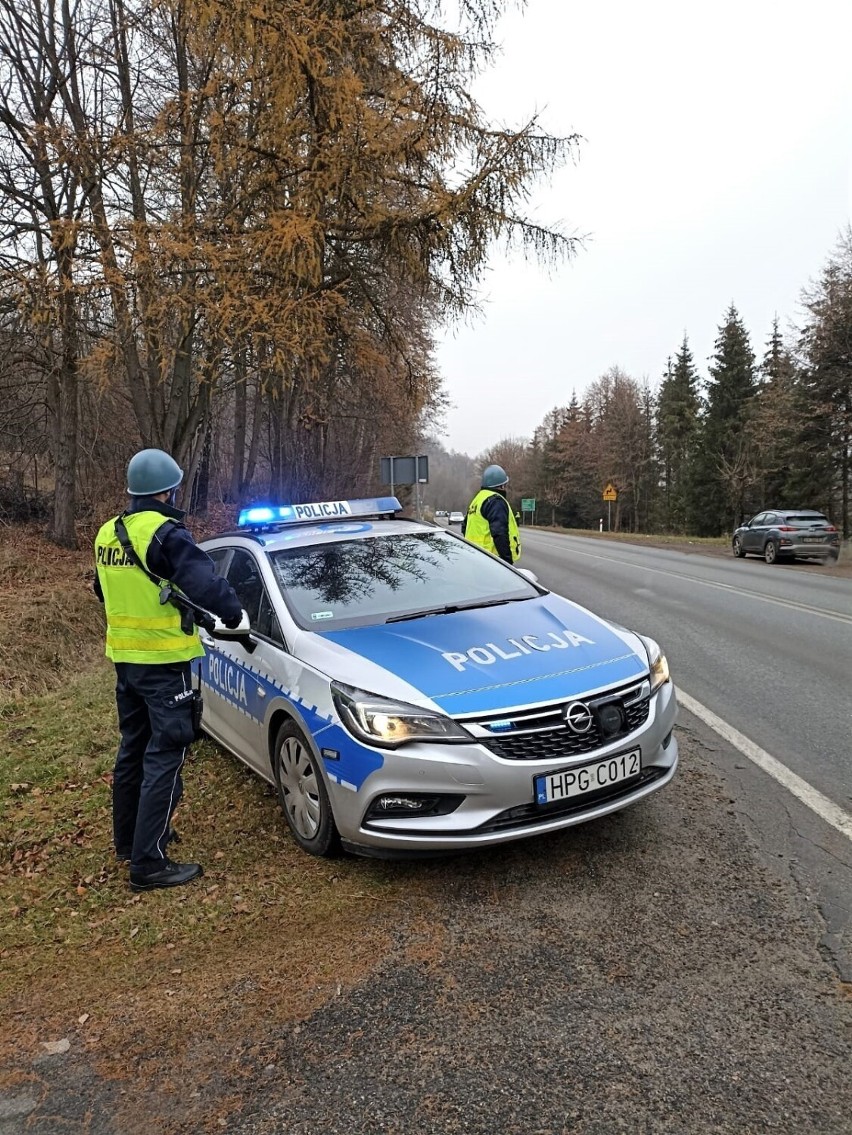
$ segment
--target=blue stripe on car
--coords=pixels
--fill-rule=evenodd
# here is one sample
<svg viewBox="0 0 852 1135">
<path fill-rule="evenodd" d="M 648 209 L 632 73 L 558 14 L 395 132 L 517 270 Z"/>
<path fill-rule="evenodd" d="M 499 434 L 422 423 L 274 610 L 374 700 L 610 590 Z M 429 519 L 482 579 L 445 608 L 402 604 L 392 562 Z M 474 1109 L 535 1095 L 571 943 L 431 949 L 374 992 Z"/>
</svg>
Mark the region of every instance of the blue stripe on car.
<svg viewBox="0 0 852 1135">
<path fill-rule="evenodd" d="M 206 656 L 196 662 L 196 672 L 203 687 L 227 701 L 242 714 L 262 726 L 269 703 L 258 695 L 258 688 L 262 686 L 268 697 L 280 696 L 299 709 L 299 714 L 319 747 L 336 751 L 338 758 L 322 757 L 328 778 L 356 792 L 368 777 L 385 763 L 381 753 L 358 742 L 328 714 L 322 714 L 316 705 L 309 705 L 299 696 L 265 673 L 236 661 L 219 650 L 208 647 Z"/>
<path fill-rule="evenodd" d="M 601 688 L 647 674 L 648 659 L 632 651 L 610 626 L 558 596 L 550 595 L 511 604 L 419 618 L 403 622 L 316 632 L 329 640 L 401 677 L 452 715 L 478 713 L 581 696 L 593 688 Z"/>
</svg>

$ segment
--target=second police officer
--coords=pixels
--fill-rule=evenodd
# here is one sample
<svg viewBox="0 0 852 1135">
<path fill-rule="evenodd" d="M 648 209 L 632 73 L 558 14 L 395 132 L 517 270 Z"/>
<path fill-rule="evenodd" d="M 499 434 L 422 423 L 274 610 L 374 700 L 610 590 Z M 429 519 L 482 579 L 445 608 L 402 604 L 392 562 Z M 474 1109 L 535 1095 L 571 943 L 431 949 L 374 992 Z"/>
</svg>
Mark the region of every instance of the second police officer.
<svg viewBox="0 0 852 1135">
<path fill-rule="evenodd" d="M 517 522 L 507 499 L 508 475 L 500 465 L 491 464 L 483 471 L 480 490 L 470 503 L 462 528 L 462 534 L 470 541 L 479 545 L 492 554 L 511 564 L 517 561 L 521 553 L 520 537 Z"/>
</svg>

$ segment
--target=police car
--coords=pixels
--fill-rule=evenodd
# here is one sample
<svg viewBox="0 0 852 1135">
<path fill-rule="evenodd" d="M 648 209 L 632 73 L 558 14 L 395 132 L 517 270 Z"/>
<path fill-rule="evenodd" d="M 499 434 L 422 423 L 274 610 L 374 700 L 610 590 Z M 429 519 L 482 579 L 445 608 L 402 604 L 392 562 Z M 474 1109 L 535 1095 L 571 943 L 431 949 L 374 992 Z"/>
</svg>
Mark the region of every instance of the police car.
<svg viewBox="0 0 852 1135">
<path fill-rule="evenodd" d="M 276 787 L 286 821 L 298 845 L 320 856 L 342 848 L 355 853 L 395 857 L 482 847 L 553 831 L 606 815 L 649 796 L 671 780 L 677 767 L 676 698 L 665 657 L 656 641 L 623 629 L 538 585 L 533 575 L 511 567 L 445 528 L 401 518 L 398 500 L 390 497 L 245 509 L 237 530 L 201 544 L 236 591 L 249 617 L 250 632 L 201 631 L 207 655 L 195 664 L 204 695 L 203 727 L 209 735 Z"/>
</svg>

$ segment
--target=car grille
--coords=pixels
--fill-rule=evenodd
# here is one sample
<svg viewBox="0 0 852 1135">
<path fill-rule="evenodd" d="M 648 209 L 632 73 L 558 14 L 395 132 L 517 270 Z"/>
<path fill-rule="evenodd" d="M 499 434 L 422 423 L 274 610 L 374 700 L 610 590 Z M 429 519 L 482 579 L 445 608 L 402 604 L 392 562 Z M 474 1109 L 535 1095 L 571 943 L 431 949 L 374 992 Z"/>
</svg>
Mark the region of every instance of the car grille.
<svg viewBox="0 0 852 1135">
<path fill-rule="evenodd" d="M 566 703 L 537 717 L 519 717 L 511 720 L 511 730 L 494 737 L 479 738 L 480 742 L 498 757 L 510 760 L 547 760 L 577 757 L 593 752 L 631 734 L 641 727 L 648 719 L 650 703 L 649 688 L 647 682 L 618 691 L 614 691 L 602 698 L 590 699 L 587 703 L 592 710 L 593 720 L 591 728 L 586 733 L 578 734 L 568 728 L 561 716 Z M 614 705 L 621 711 L 621 727 L 614 732 L 604 733 L 597 711 L 604 705 Z M 494 723 L 478 722 L 487 729 Z"/>
<path fill-rule="evenodd" d="M 505 810 L 475 829 L 476 833 L 496 832 L 528 827 L 535 823 L 542 823 L 587 811 L 601 804 L 610 803 L 629 797 L 639 789 L 668 774 L 669 769 L 654 766 L 647 768 L 628 782 L 622 782 L 613 787 L 594 793 L 587 793 L 578 798 L 545 806 L 529 803 Z"/>
</svg>

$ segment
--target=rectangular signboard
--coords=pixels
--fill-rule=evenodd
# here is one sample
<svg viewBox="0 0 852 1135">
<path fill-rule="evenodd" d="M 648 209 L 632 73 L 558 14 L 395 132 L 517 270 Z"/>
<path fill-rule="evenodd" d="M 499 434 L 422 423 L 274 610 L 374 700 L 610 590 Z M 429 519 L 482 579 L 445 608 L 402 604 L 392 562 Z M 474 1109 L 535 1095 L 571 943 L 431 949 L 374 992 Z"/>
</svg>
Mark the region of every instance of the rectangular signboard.
<svg viewBox="0 0 852 1135">
<path fill-rule="evenodd" d="M 406 485 L 418 483 L 428 483 L 428 456 L 423 454 L 418 456 L 397 456 L 380 458 L 380 479 L 383 484 L 394 485 Z"/>
<path fill-rule="evenodd" d="M 535 512 L 536 502 L 535 498 L 522 498 L 521 503 L 521 510 L 525 512 Z"/>
</svg>

